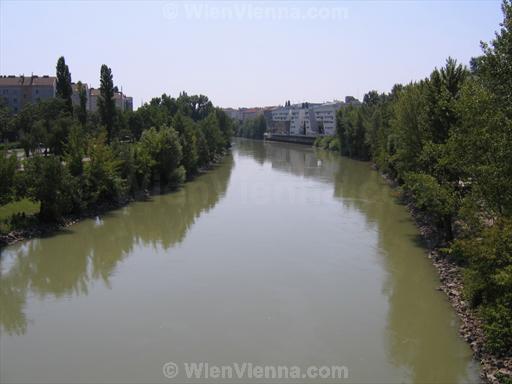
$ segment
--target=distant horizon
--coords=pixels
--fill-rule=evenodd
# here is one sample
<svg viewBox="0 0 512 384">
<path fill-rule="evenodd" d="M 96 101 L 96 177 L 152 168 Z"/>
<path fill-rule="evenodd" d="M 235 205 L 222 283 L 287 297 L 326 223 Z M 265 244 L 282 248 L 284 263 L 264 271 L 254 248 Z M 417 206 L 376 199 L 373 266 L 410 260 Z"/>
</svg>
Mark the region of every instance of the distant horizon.
<svg viewBox="0 0 512 384">
<path fill-rule="evenodd" d="M 178 2 L 174 1 L 128 2 L 111 1 L 99 3 L 92 1 L 69 2 L 51 1 L 22 1 L 0 0 L 0 73 L 7 75 L 31 74 L 54 75 L 57 58 L 64 55 L 69 66 L 73 82 L 82 81 L 97 89 L 101 63 L 112 68 L 115 83 L 125 94 L 134 98 L 134 108 L 164 93 L 176 98 L 182 90 L 190 94 L 205 94 L 215 105 L 225 108 L 259 107 L 281 105 L 288 99 L 293 103 L 343 100 L 345 96 L 354 96 L 360 100 L 367 91 L 389 92 L 394 84 L 421 80 L 429 75 L 433 68 L 443 66 L 449 55 L 467 66 L 471 57 L 481 55 L 480 41 L 491 41 L 502 17 L 500 1 L 396 2 L 242 2 Z M 80 15 L 80 20 L 95 20 L 76 24 L 76 15 Z"/>
</svg>

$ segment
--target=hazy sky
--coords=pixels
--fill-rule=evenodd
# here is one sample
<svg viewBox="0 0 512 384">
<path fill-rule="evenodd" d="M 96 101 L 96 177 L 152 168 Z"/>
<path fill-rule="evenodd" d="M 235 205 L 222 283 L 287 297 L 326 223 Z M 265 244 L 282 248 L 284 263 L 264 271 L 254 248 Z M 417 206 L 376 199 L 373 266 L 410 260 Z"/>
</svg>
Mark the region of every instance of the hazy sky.
<svg viewBox="0 0 512 384">
<path fill-rule="evenodd" d="M 481 52 L 479 45 L 480 40 L 490 41 L 502 18 L 500 1 L 404 1 L 316 2 L 310 1 L 250 2 L 114 1 L 34 1 L 0 0 L 0 74 L 54 74 L 57 58 L 64 54 L 74 81 L 81 80 L 96 88 L 99 84 L 100 65 L 104 63 L 112 67 L 115 85 L 122 86 L 126 94 L 133 96 L 135 106 L 165 92 L 175 96 L 181 91 L 206 94 L 216 105 L 238 107 L 282 104 L 285 100 L 318 102 L 344 98 L 347 94 L 361 98 L 368 90 L 388 91 L 396 83 L 404 83 L 426 77 L 435 66 L 442 66 L 447 57 L 451 56 L 464 63 Z"/>
</svg>

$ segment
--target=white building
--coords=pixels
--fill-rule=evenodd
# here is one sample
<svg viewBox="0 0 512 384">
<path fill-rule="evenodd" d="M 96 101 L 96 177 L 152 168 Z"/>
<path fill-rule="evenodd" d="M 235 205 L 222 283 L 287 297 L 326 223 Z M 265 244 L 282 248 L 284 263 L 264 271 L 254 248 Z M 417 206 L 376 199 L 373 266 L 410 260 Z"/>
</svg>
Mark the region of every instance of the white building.
<svg viewBox="0 0 512 384">
<path fill-rule="evenodd" d="M 317 126 L 317 131 L 319 135 L 334 135 L 336 132 L 336 115 L 337 111 L 341 108 L 342 104 L 341 102 L 335 102 L 331 103 L 327 103 L 317 106 L 313 109 Z"/>
<path fill-rule="evenodd" d="M 328 135 L 334 135 L 336 131 L 336 113 L 343 103 L 340 102 L 320 104 L 303 103 L 277 108 L 272 111 L 272 119 L 270 131 L 276 134 L 303 135 L 307 136 Z"/>
</svg>

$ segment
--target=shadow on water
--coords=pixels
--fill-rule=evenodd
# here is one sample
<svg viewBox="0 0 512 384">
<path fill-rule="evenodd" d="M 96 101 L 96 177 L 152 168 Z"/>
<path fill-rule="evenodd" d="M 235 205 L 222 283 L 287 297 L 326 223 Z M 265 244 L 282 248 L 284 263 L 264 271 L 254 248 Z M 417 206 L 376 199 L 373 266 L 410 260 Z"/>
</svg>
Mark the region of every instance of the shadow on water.
<svg viewBox="0 0 512 384">
<path fill-rule="evenodd" d="M 167 249 L 181 242 L 200 215 L 209 211 L 221 200 L 226 191 L 233 166 L 233 158 L 227 155 L 224 160 L 210 172 L 203 174 L 174 193 L 154 196 L 149 201 L 137 202 L 119 210 L 107 213 L 100 218 L 86 220 L 51 237 L 30 240 L 4 249 L 0 262 L 0 330 L 12 334 L 25 334 L 28 324 L 25 308 L 28 293 L 42 298 L 49 296 L 57 298 L 75 295 L 87 295 L 92 282 L 98 280 L 110 287 L 109 278 L 117 267 L 139 244 L 157 246 Z"/>
</svg>

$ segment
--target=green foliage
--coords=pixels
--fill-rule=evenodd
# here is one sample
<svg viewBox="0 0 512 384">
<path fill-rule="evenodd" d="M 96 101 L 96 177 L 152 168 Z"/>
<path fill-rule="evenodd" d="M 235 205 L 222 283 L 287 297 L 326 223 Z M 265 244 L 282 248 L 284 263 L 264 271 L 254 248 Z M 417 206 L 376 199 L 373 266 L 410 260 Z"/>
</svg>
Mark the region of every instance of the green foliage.
<svg viewBox="0 0 512 384">
<path fill-rule="evenodd" d="M 366 139 L 367 122 L 364 115 L 364 111 L 358 106 L 348 105 L 348 106 L 340 109 L 337 113 L 337 134 L 341 153 L 346 156 L 365 160 L 369 159 L 370 149 Z"/>
<path fill-rule="evenodd" d="M 56 92 L 57 96 L 61 98 L 65 101 L 67 110 L 72 113 L 72 101 L 71 97 L 72 95 L 71 74 L 67 65 L 66 65 L 64 57 L 60 57 L 57 62 L 56 71 Z"/>
<path fill-rule="evenodd" d="M 117 202 L 124 196 L 125 184 L 120 175 L 120 171 L 121 161 L 115 157 L 111 147 L 106 144 L 106 139 L 105 134 L 101 134 L 97 138 L 93 138 L 90 150 L 89 159 L 84 168 L 85 184 L 84 198 L 88 207 L 94 207 L 96 204 Z"/>
<path fill-rule="evenodd" d="M 223 139 L 223 144 L 224 148 L 229 148 L 231 145 L 231 138 L 233 135 L 234 129 L 234 125 L 233 121 L 223 110 L 219 108 L 215 108 L 215 113 Z M 266 131 L 266 125 L 265 128 Z"/>
<path fill-rule="evenodd" d="M 262 114 L 254 119 L 248 119 L 243 122 L 242 126 L 238 128 L 237 136 L 244 137 L 254 139 L 263 139 L 265 133 L 267 129 L 266 120 Z"/>
<path fill-rule="evenodd" d="M 500 31 L 496 33 L 495 39 L 489 43 L 482 43 L 484 55 L 478 58 L 476 71 L 478 76 L 482 78 L 484 84 L 488 90 L 492 92 L 496 102 L 505 110 L 508 117 L 512 118 L 512 19 L 512 2 L 509 0 L 503 0 L 502 5 L 502 9 L 504 16 Z"/>
<path fill-rule="evenodd" d="M 154 98 L 135 112 L 116 109 L 114 101 L 115 88 L 111 69 L 104 64 L 101 68 L 101 82 L 98 113 L 87 113 L 87 97 L 83 83 L 77 82 L 77 88 L 80 104 L 74 111 L 70 108 L 72 91 L 70 73 L 63 57 L 57 63 L 57 97 L 34 104 L 28 104 L 14 116 L 7 107 L 0 103 L 0 135 L 2 140 L 8 140 L 14 143 L 2 143 L 2 148 L 22 147 L 26 158 L 21 166 L 16 157 L 0 151 L 0 210 L 5 211 L 8 206 L 9 217 L 0 220 L 1 233 L 17 228 L 34 225 L 34 220 L 45 221 L 59 221 L 64 215 L 76 214 L 102 206 L 110 206 L 147 192 L 152 183 L 158 182 L 165 187 L 175 188 L 197 173 L 198 169 L 207 166 L 229 147 L 234 123 L 221 109 L 215 108 L 205 95 L 187 95 L 184 91 L 176 98 L 164 94 L 160 97 Z M 32 211 L 9 207 L 19 205 L 17 200 L 25 197 L 31 198 Z M 38 220 L 30 215 L 35 210 L 39 211 Z"/>
<path fill-rule="evenodd" d="M 70 180 L 68 172 L 57 157 L 53 156 L 39 156 L 29 159 L 26 163 L 25 177 L 30 181 L 30 187 L 27 192 L 28 195 L 32 200 L 41 202 L 39 216 L 42 221 L 55 221 L 59 219 L 69 206 L 70 202 L 69 189 L 69 184 Z"/>
<path fill-rule="evenodd" d="M 196 132 L 197 141 L 198 163 L 198 167 L 203 167 L 207 166 L 210 162 L 211 157 L 208 143 L 206 137 L 204 133 L 200 127 L 197 127 Z"/>
<path fill-rule="evenodd" d="M 112 71 L 107 65 L 103 64 L 101 67 L 100 76 L 100 96 L 98 100 L 98 109 L 101 120 L 101 122 L 107 131 L 107 143 L 110 144 L 115 136 L 114 127 L 116 112 L 114 97 L 114 87 Z"/>
<path fill-rule="evenodd" d="M 423 211 L 437 230 L 439 240 L 449 254 L 465 268 L 465 283 L 467 294 L 473 306 L 478 308 L 483 320 L 489 348 L 500 353 L 510 353 L 512 326 L 512 269 L 511 265 L 512 213 L 512 2 L 505 0 L 502 5 L 504 18 L 501 28 L 492 42 L 483 45 L 483 55 L 471 61 L 471 72 L 450 57 L 442 68 L 433 70 L 428 78 L 405 86 L 395 85 L 390 93 L 381 95 L 374 91 L 367 92 L 362 103 L 345 105 L 337 112 L 337 132 L 341 153 L 346 156 L 363 159 L 372 159 L 382 171 L 395 178 L 415 206 Z M 318 138 L 315 143 L 318 148 L 329 148 L 333 140 L 329 138 Z"/>
<path fill-rule="evenodd" d="M 183 157 L 182 158 L 182 164 L 186 171 L 187 178 L 191 177 L 197 172 L 199 156 L 198 155 L 198 150 L 196 134 L 196 124 L 192 119 L 184 117 L 179 112 L 174 118 L 173 125 L 179 134 Z"/>
<path fill-rule="evenodd" d="M 6 152 L 0 151 L 0 181 L 1 179 L 0 188 L 0 205 L 6 204 L 8 202 L 12 200 L 15 194 L 15 175 L 18 167 L 18 163 L 17 158 L 15 154 L 7 154 Z"/>
<path fill-rule="evenodd" d="M 25 215 L 33 215 L 38 213 L 40 208 L 40 204 L 34 202 L 27 198 L 15 201 L 0 206 L 0 221 L 4 221 L 10 219 L 12 216 L 24 214 Z"/>
<path fill-rule="evenodd" d="M 79 98 L 79 105 L 76 114 L 78 120 L 84 128 L 87 122 L 87 96 L 85 87 L 80 80 L 77 83 L 77 87 Z"/>
<path fill-rule="evenodd" d="M 456 240 L 452 246 L 453 251 L 463 256 L 467 264 L 465 280 L 465 286 L 466 294 L 473 306 L 481 308 L 481 312 L 485 321 L 485 329 L 490 347 L 496 352 L 505 353 L 512 345 L 512 221 L 504 218 L 494 225 L 486 228 L 478 236 Z"/>
<path fill-rule="evenodd" d="M 38 202 L 34 202 L 26 198 L 20 200 L 14 201 L 4 205 L 0 205 L 0 234 L 6 234 L 13 230 L 28 228 L 29 226 L 34 224 L 34 216 L 40 211 L 40 205 Z"/>
<path fill-rule="evenodd" d="M 340 147 L 339 138 L 336 136 L 320 136 L 315 139 L 315 141 L 313 145 L 318 148 L 329 150 L 337 152 L 340 152 Z"/>
<path fill-rule="evenodd" d="M 83 160 L 85 156 L 85 141 L 82 129 L 80 125 L 76 124 L 72 126 L 68 136 L 67 143 L 64 150 L 65 156 L 65 161 L 71 175 L 77 177 L 81 176 L 83 173 Z"/>
<path fill-rule="evenodd" d="M 446 240 L 452 240 L 453 236 L 452 231 L 452 220 L 457 208 L 454 192 L 445 186 L 439 184 L 438 180 L 434 177 L 430 175 L 418 173 L 410 173 L 405 176 L 405 181 L 403 188 L 412 198 L 416 207 L 421 209 L 431 215 L 434 222 L 437 228 L 441 229 Z"/>
<path fill-rule="evenodd" d="M 163 185 L 176 184 L 176 173 L 182 159 L 182 148 L 177 131 L 169 127 L 163 127 L 158 131 L 154 128 L 145 131 L 142 135 L 140 141 L 140 145 L 144 158 L 150 159 L 148 163 L 151 170 L 151 179 L 153 182 L 158 181 Z"/>
<path fill-rule="evenodd" d="M 220 129 L 218 119 L 215 113 L 210 113 L 205 119 L 200 122 L 200 128 L 202 131 L 206 140 L 208 147 L 208 151 L 210 155 L 210 162 L 214 161 L 216 155 L 222 154 L 226 146 L 223 135 Z"/>
</svg>

